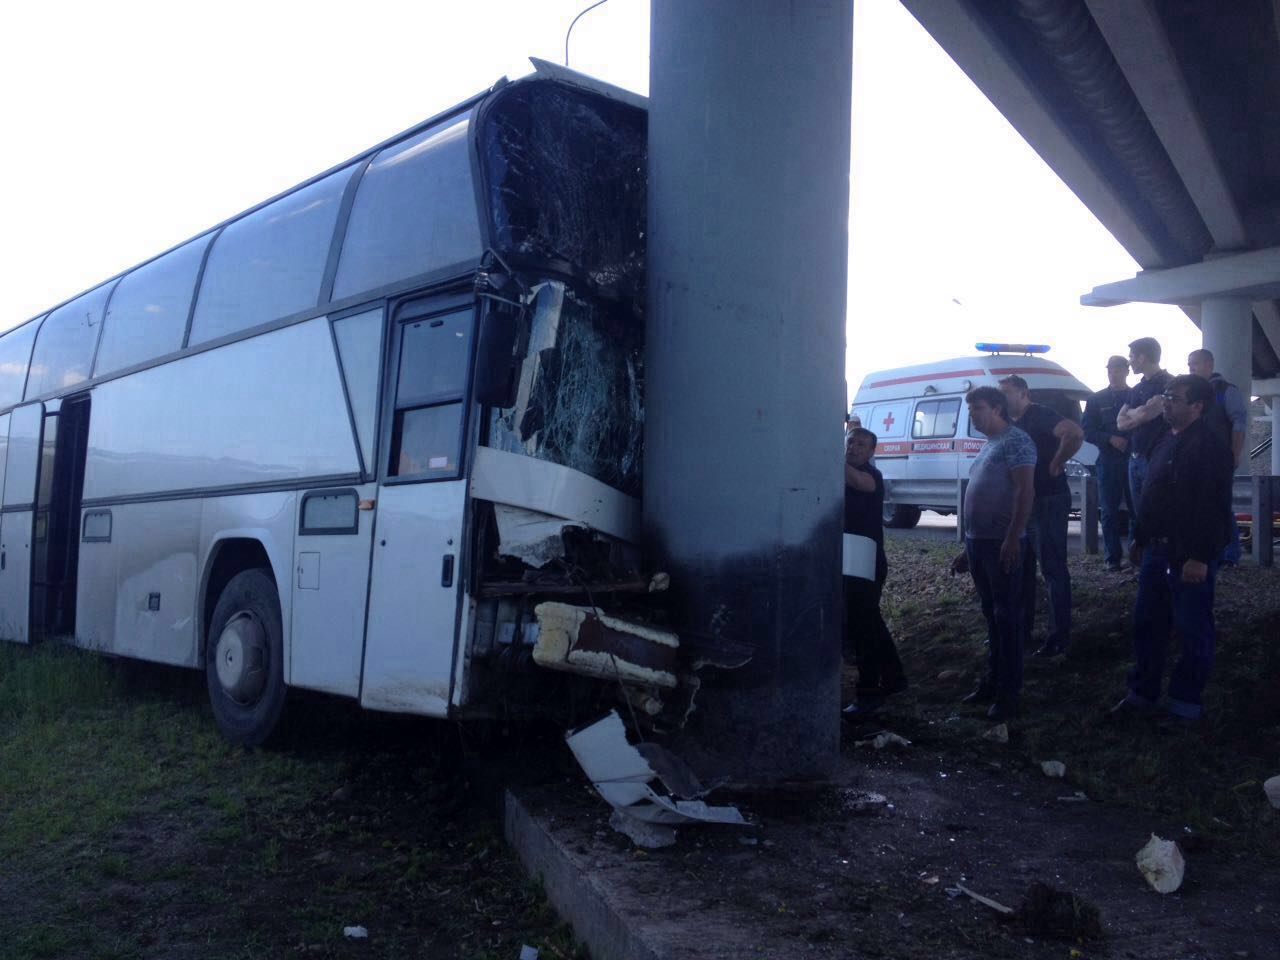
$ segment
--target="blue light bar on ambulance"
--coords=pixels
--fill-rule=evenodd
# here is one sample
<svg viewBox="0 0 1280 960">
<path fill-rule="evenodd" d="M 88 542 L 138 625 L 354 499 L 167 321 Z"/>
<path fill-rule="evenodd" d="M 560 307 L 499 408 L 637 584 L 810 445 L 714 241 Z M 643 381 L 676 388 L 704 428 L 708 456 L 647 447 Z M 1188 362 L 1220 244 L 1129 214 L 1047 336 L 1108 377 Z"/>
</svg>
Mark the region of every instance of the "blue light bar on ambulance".
<svg viewBox="0 0 1280 960">
<path fill-rule="evenodd" d="M 1037 344 L 1013 344 L 980 342 L 975 344 L 975 349 L 983 352 L 994 353 L 1006 353 L 1030 355 L 1047 353 L 1050 349 L 1049 345 Z"/>
</svg>

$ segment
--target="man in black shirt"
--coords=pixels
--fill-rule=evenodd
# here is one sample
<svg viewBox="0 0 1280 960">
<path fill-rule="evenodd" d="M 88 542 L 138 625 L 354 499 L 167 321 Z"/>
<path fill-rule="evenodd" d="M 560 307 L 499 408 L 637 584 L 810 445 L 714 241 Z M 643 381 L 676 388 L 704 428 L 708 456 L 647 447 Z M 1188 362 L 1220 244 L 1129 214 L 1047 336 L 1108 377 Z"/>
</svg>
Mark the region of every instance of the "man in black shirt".
<svg viewBox="0 0 1280 960">
<path fill-rule="evenodd" d="M 857 703 L 846 708 L 844 713 L 851 718 L 874 712 L 888 696 L 906 689 L 907 684 L 895 644 L 880 612 L 880 599 L 887 572 L 887 561 L 883 546 L 883 518 L 884 484 L 881 473 L 869 463 L 878 441 L 875 433 L 856 426 L 846 436 L 844 527 L 845 539 L 843 579 L 846 615 L 845 654 L 856 660 L 858 668 Z"/>
<path fill-rule="evenodd" d="M 1035 655 L 1046 656 L 1065 652 L 1070 642 L 1071 618 L 1071 585 L 1067 562 L 1067 531 L 1071 502 L 1070 490 L 1064 471 L 1066 462 L 1079 448 L 1083 440 L 1083 432 L 1078 424 L 1031 400 L 1027 382 L 1015 373 L 1000 380 L 1000 388 L 1006 397 L 1012 422 L 1030 436 L 1036 446 L 1037 458 L 1034 477 L 1035 500 L 1027 532 L 1031 549 L 1024 551 L 1023 592 L 1024 643 L 1031 640 L 1035 614 L 1036 590 L 1036 562 L 1038 558 L 1048 588 L 1050 603 L 1048 633 L 1043 645 L 1035 651 Z"/>
<path fill-rule="evenodd" d="M 1205 424 L 1201 414 L 1214 397 L 1211 385 L 1200 377 L 1186 375 L 1173 378 L 1162 398 L 1164 418 L 1170 429 L 1152 450 L 1130 551 L 1131 561 L 1140 568 L 1134 618 L 1134 666 L 1129 676 L 1127 696 L 1111 710 L 1113 715 L 1152 712 L 1160 698 L 1165 655 L 1171 633 L 1178 635 L 1182 653 L 1170 676 L 1166 709 L 1173 717 L 1193 722 L 1202 716 L 1202 694 L 1212 666 L 1216 639 L 1213 615 L 1214 583 L 1220 553 L 1228 538 L 1227 509 L 1231 497 L 1232 455 L 1228 445 Z"/>
<path fill-rule="evenodd" d="M 1161 346 L 1154 338 L 1144 337 L 1129 343 L 1129 361 L 1134 372 L 1142 375 L 1142 380 L 1130 389 L 1129 398 L 1117 414 L 1117 428 L 1130 434 L 1129 480 L 1132 502 L 1135 509 L 1140 510 L 1140 501 L 1151 451 L 1169 428 L 1163 416 L 1163 403 L 1161 398 L 1172 378 L 1170 374 L 1160 368 Z"/>
<path fill-rule="evenodd" d="M 1127 379 L 1130 363 L 1119 355 L 1108 358 L 1107 365 L 1108 387 L 1091 395 L 1086 402 L 1082 425 L 1085 439 L 1099 449 L 1096 468 L 1101 514 L 1101 523 L 1104 545 L 1104 559 L 1108 569 L 1118 571 L 1122 568 L 1123 553 L 1120 533 L 1119 514 L 1121 503 L 1129 500 L 1127 471 L 1129 439 L 1117 426 L 1117 413 L 1130 397 Z M 1129 511 L 1133 517 L 1133 508 L 1130 502 Z"/>
</svg>

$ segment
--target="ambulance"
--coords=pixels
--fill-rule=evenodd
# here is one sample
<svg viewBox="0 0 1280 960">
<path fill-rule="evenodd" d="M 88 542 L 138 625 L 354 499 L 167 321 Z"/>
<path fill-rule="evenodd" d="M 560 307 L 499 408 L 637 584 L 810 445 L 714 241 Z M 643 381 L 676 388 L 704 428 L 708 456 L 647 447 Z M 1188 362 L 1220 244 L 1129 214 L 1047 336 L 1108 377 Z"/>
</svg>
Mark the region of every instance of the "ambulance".
<svg viewBox="0 0 1280 960">
<path fill-rule="evenodd" d="M 1015 373 L 1027 381 L 1032 399 L 1079 423 L 1084 402 L 1093 391 L 1059 364 L 1042 356 L 1050 347 L 1037 344 L 976 343 L 982 354 L 868 373 L 856 392 L 850 415 L 879 437 L 874 459 L 886 482 L 884 521 L 888 527 L 907 528 L 915 526 L 925 508 L 943 514 L 956 513 L 960 489 L 959 481 L 967 478 L 974 459 L 986 441 L 985 436 L 970 424 L 964 398 L 969 389 L 981 386 L 998 387 L 1000 379 Z M 1068 478 L 1086 477 L 1098 454 L 1097 448 L 1086 442 L 1066 467 Z M 1073 509 L 1079 509 L 1082 484 L 1073 481 Z"/>
</svg>

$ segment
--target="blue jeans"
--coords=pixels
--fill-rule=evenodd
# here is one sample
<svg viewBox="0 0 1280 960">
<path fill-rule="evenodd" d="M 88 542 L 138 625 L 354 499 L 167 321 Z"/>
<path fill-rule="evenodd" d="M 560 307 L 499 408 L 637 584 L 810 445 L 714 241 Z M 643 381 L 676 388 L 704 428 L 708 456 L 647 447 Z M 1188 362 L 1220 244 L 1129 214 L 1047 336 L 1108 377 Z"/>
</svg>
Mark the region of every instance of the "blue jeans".
<svg viewBox="0 0 1280 960">
<path fill-rule="evenodd" d="M 1124 554 L 1120 531 L 1120 511 L 1123 501 L 1127 499 L 1125 495 L 1128 482 L 1127 460 L 1114 457 L 1099 457 L 1096 464 L 1102 534 L 1104 546 L 1104 560 L 1109 565 L 1116 565 L 1122 561 Z"/>
<path fill-rule="evenodd" d="M 1027 532 L 1030 549 L 1024 551 L 1022 576 L 1024 640 L 1030 640 L 1034 623 L 1036 600 L 1036 563 L 1038 558 L 1048 588 L 1050 604 L 1048 632 L 1044 645 L 1053 649 L 1064 650 L 1069 646 L 1071 627 L 1071 585 L 1067 562 L 1067 531 L 1071 499 L 1069 493 L 1035 497 Z"/>
<path fill-rule="evenodd" d="M 1160 698 L 1166 652 L 1171 634 L 1176 634 L 1181 644 L 1181 654 L 1173 669 L 1168 686 L 1168 710 L 1190 719 L 1202 715 L 1202 694 L 1213 664 L 1216 636 L 1213 614 L 1214 584 L 1218 565 L 1216 560 L 1208 563 L 1208 576 L 1203 584 L 1188 584 L 1181 581 L 1181 564 L 1171 567 L 1167 545 L 1159 543 L 1148 545 L 1144 552 L 1138 580 L 1138 592 L 1134 615 L 1134 666 L 1129 675 L 1129 700 L 1142 706 L 1153 707 Z"/>
<path fill-rule="evenodd" d="M 1140 508 L 1141 500 L 1141 494 L 1147 473 L 1148 463 L 1146 457 L 1131 456 L 1128 461 L 1128 474 L 1132 508 L 1135 518 Z"/>
<path fill-rule="evenodd" d="M 988 631 L 988 684 L 998 700 L 1015 701 L 1020 692 L 1023 672 L 1022 599 L 1022 563 L 1015 563 L 1011 572 L 1002 570 L 999 557 L 1001 544 L 999 540 L 966 538 L 965 544 L 970 572 L 979 596 Z M 1024 554 L 1030 549 L 1025 538 L 1021 543 Z"/>
</svg>

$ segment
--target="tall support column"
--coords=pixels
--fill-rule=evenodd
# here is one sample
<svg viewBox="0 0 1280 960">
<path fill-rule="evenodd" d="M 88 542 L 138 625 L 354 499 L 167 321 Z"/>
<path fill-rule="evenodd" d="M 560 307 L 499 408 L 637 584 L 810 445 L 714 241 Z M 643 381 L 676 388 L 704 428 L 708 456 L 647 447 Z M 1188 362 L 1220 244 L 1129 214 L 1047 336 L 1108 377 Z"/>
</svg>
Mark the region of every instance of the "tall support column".
<svg viewBox="0 0 1280 960">
<path fill-rule="evenodd" d="M 1202 304 L 1201 323 L 1203 345 L 1213 353 L 1215 359 L 1214 370 L 1239 388 L 1247 401 L 1252 382 L 1252 307 L 1250 301 L 1239 298 L 1224 297 L 1205 299 Z M 1247 475 L 1250 471 L 1246 450 L 1237 474 Z"/>
<path fill-rule="evenodd" d="M 828 776 L 839 749 L 840 554 L 847 246 L 852 0 L 697 0 L 652 0 L 649 163 L 645 524 L 672 574 L 673 600 L 687 629 L 751 644 L 755 657 L 737 671 L 706 672 L 680 751 L 700 772 L 758 786 Z"/>
</svg>

